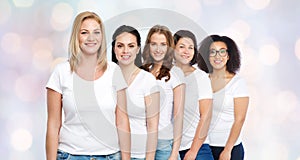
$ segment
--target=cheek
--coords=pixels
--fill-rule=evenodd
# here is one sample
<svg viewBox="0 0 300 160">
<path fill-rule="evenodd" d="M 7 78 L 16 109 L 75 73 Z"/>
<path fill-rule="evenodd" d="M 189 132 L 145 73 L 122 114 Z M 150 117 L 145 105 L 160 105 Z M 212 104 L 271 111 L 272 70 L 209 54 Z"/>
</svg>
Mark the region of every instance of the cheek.
<svg viewBox="0 0 300 160">
<path fill-rule="evenodd" d="M 120 49 L 119 50 L 116 46 L 114 49 L 115 54 L 117 58 L 119 57 L 121 52 Z"/>
<path fill-rule="evenodd" d="M 213 64 L 213 60 L 214 62 L 213 58 L 209 58 L 210 65 L 211 64 Z"/>
</svg>

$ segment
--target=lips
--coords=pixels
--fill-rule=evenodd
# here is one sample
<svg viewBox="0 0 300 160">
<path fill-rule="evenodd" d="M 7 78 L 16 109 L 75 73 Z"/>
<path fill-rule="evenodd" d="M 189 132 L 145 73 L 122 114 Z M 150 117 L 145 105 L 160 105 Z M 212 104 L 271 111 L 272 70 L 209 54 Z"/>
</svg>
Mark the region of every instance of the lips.
<svg viewBox="0 0 300 160">
<path fill-rule="evenodd" d="M 191 57 L 188 55 L 181 55 L 181 57 L 185 59 L 189 59 Z"/>
<path fill-rule="evenodd" d="M 86 46 L 92 47 L 98 44 L 96 43 L 85 43 Z"/>
<path fill-rule="evenodd" d="M 214 60 L 214 63 L 217 64 L 221 64 L 223 62 L 220 60 Z"/>
<path fill-rule="evenodd" d="M 131 56 L 129 55 L 121 55 L 121 58 L 124 60 L 129 60 Z"/>
</svg>

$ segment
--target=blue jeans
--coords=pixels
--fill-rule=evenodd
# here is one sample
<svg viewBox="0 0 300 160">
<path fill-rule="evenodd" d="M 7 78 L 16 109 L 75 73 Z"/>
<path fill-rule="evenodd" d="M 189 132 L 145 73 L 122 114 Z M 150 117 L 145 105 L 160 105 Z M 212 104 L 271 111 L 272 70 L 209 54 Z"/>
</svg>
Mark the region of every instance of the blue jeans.
<svg viewBox="0 0 300 160">
<path fill-rule="evenodd" d="M 231 152 L 231 160 L 243 160 L 244 158 L 244 148 L 242 144 L 242 143 L 239 144 L 233 147 L 232 151 Z M 224 149 L 224 147 L 222 147 L 210 146 L 211 149 L 214 157 L 214 159 L 218 160 L 221 153 Z"/>
<path fill-rule="evenodd" d="M 196 159 L 197 160 L 214 160 L 211 149 L 210 148 L 208 144 L 202 144 L 202 145 L 197 154 Z M 179 152 L 181 159 L 184 159 L 185 154 L 190 150 L 188 148 L 187 150 L 179 151 Z"/>
<path fill-rule="evenodd" d="M 121 160 L 121 156 L 120 152 L 118 152 L 108 155 L 72 155 L 66 152 L 59 150 L 57 152 L 57 160 Z"/>
<path fill-rule="evenodd" d="M 155 160 L 168 160 L 168 159 L 170 156 L 172 151 L 173 145 L 173 139 L 169 140 L 158 139 L 156 152 L 155 155 Z M 180 156 L 178 154 L 178 160 L 180 160 Z"/>
</svg>

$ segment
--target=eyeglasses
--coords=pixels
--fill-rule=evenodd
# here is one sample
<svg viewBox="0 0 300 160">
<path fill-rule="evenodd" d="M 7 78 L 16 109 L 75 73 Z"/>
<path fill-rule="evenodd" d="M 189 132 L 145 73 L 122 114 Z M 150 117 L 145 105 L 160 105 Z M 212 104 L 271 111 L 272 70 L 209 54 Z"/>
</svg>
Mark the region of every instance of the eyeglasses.
<svg viewBox="0 0 300 160">
<path fill-rule="evenodd" d="M 223 49 L 217 50 L 212 49 L 211 51 L 210 49 L 209 56 L 211 57 L 215 57 L 218 53 L 219 55 L 219 56 L 223 57 L 227 56 L 227 49 Z"/>
</svg>

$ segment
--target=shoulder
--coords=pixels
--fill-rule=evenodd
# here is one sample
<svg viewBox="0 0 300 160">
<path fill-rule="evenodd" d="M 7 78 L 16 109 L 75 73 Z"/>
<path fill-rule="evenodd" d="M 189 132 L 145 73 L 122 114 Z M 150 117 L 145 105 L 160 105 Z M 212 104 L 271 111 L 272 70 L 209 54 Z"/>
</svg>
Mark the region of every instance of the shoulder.
<svg viewBox="0 0 300 160">
<path fill-rule="evenodd" d="M 236 74 L 232 79 L 234 83 L 234 84 L 239 85 L 246 85 L 246 80 L 242 77 L 240 75 Z"/>
<path fill-rule="evenodd" d="M 109 61 L 108 60 L 107 65 L 106 71 L 111 72 L 117 71 L 118 73 L 120 71 L 121 73 L 121 70 L 119 66 L 115 63 L 111 61 Z"/>
<path fill-rule="evenodd" d="M 179 67 L 175 66 L 173 66 L 170 71 L 172 75 L 171 76 L 173 75 L 177 77 L 181 77 L 180 78 L 184 77 L 184 73 L 183 72 Z"/>
<path fill-rule="evenodd" d="M 197 68 L 196 69 L 194 72 L 195 76 L 199 78 L 204 79 L 211 80 L 209 78 L 209 74 Z"/>
<path fill-rule="evenodd" d="M 146 71 L 142 69 L 141 68 L 140 73 L 142 76 L 143 77 L 145 77 L 146 79 L 150 79 L 153 80 L 151 79 L 155 80 L 156 80 L 156 79 L 152 73 L 151 75 L 151 73 Z"/>
<path fill-rule="evenodd" d="M 69 61 L 65 61 L 61 62 L 55 65 L 53 71 L 54 72 L 71 72 L 70 64 Z"/>
</svg>

